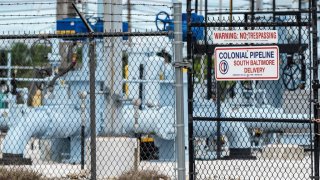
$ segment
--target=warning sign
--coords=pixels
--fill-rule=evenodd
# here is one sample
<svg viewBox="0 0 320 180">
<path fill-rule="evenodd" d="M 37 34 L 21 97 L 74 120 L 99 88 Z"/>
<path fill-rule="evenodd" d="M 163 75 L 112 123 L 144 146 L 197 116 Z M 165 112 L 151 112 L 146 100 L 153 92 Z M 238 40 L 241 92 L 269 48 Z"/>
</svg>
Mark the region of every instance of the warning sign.
<svg viewBox="0 0 320 180">
<path fill-rule="evenodd" d="M 235 43 L 239 44 L 248 43 L 258 43 L 263 44 L 278 43 L 278 34 L 277 30 L 244 30 L 240 31 L 214 31 L 213 33 L 212 40 L 214 44 L 224 44 Z"/>
<path fill-rule="evenodd" d="M 215 48 L 215 74 L 216 80 L 224 81 L 241 80 L 279 80 L 279 50 L 277 46 L 246 46 L 244 47 L 219 47 Z"/>
</svg>

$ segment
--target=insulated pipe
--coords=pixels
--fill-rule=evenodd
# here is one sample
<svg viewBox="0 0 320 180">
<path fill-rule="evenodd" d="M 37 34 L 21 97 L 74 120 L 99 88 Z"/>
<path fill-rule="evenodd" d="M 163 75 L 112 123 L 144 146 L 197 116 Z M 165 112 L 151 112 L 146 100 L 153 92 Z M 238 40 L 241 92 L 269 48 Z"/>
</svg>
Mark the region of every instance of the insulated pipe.
<svg viewBox="0 0 320 180">
<path fill-rule="evenodd" d="M 250 147 L 250 134 L 249 129 L 258 128 L 264 131 L 278 131 L 291 128 L 289 129 L 302 130 L 308 132 L 310 128 L 310 124 L 306 123 L 292 123 L 270 122 L 246 122 L 236 121 L 237 118 L 241 119 L 248 118 L 248 114 L 250 114 L 250 118 L 259 119 L 267 118 L 270 119 L 279 119 L 284 118 L 284 114 L 286 118 L 299 119 L 309 119 L 307 114 L 285 114 L 282 109 L 280 108 L 275 108 L 270 106 L 265 108 L 244 107 L 240 107 L 236 109 L 233 109 L 227 112 L 222 112 L 221 117 L 224 118 L 232 118 L 236 120 L 233 122 L 221 122 L 221 133 L 227 137 L 230 144 L 230 148 L 245 148 Z M 193 124 L 193 137 L 198 137 L 207 138 L 217 133 L 217 121 L 194 121 Z M 201 101 L 194 101 L 195 106 L 194 107 L 195 117 L 217 117 L 216 113 L 214 109 L 216 109 L 216 105 L 210 101 L 205 100 Z M 225 103 L 221 107 L 226 107 Z M 265 111 L 266 108 L 269 111 Z"/>
<path fill-rule="evenodd" d="M 20 121 L 14 126 L 10 128 L 2 143 L 3 147 L 2 151 L 3 153 L 16 154 L 23 154 L 24 149 L 26 145 L 32 136 L 37 133 L 42 134 L 44 133 L 45 129 L 47 129 L 48 125 L 47 121 L 43 121 L 43 119 L 39 118 L 32 118 L 22 117 Z M 35 114 L 36 112 L 39 116 L 44 118 L 48 116 L 46 112 L 47 111 L 36 111 L 38 112 L 33 111 Z M 30 117 L 33 114 L 30 114 L 32 110 L 28 112 Z"/>
<path fill-rule="evenodd" d="M 236 109 L 231 110 L 230 112 L 224 114 L 225 119 L 226 118 L 235 118 L 235 119 L 239 118 L 244 119 L 242 118 L 264 119 L 280 119 L 284 118 L 291 119 L 308 119 L 310 118 L 308 114 L 285 114 L 281 108 L 276 108 L 269 106 L 271 107 L 261 108 L 256 108 L 254 107 L 250 108 L 244 107 L 240 107 Z M 260 122 L 243 122 L 247 128 L 259 128 L 265 131 L 277 131 L 289 128 L 291 129 L 295 129 L 299 130 L 303 129 L 307 131 L 310 129 L 310 124 L 302 123 L 292 123 L 288 125 L 288 123 L 274 122 L 270 123 Z M 250 117 L 248 117 L 248 114 L 250 114 Z M 269 111 L 264 111 L 267 109 Z"/>
<path fill-rule="evenodd" d="M 122 93 L 122 72 L 117 69 L 122 67 L 122 49 L 118 47 L 122 47 L 123 43 L 122 37 L 105 37 L 104 40 L 104 53 L 109 55 L 104 57 L 106 58 L 103 62 L 108 62 L 108 66 L 104 68 L 107 68 L 103 71 L 105 77 L 104 82 L 105 86 L 110 89 L 111 96 L 115 97 L 119 97 Z M 104 31 L 109 32 L 122 31 L 122 3 L 116 0 L 104 0 L 104 13 L 105 13 L 103 18 L 104 22 Z M 105 127 L 102 131 L 102 135 L 108 135 L 117 134 L 116 129 L 117 129 L 116 124 L 121 118 L 121 106 L 116 102 L 120 100 L 116 98 L 110 98 L 105 101 L 106 106 L 105 108 L 107 113 L 104 114 L 104 121 Z"/>
<path fill-rule="evenodd" d="M 175 138 L 174 117 L 174 113 L 174 108 L 169 106 L 160 108 L 153 108 L 141 110 L 137 113 L 133 106 L 128 107 L 124 107 L 122 110 L 123 118 L 125 122 L 122 124 L 123 134 L 132 133 L 152 133 L 163 139 L 168 140 L 172 140 Z M 135 122 L 138 122 L 138 125 L 135 125 Z M 138 117 L 138 121 L 134 120 Z M 135 117 L 137 114 L 140 116 Z"/>
<path fill-rule="evenodd" d="M 80 126 L 78 126 L 81 122 L 81 113 L 72 106 L 68 107 L 64 106 L 49 106 L 51 107 L 32 108 L 28 108 L 25 114 L 16 125 L 14 125 L 9 129 L 8 133 L 4 139 L 3 144 L 3 148 L 2 152 L 12 154 L 23 154 L 24 149 L 31 137 L 54 138 L 65 138 L 77 135 L 80 133 Z M 36 114 L 39 117 L 35 117 Z M 74 121 L 70 121 L 71 118 Z M 66 114 L 68 116 L 66 119 Z M 88 127 L 88 124 L 85 125 Z"/>
<path fill-rule="evenodd" d="M 225 137 L 228 137 L 229 144 L 229 148 L 246 148 L 251 147 L 250 138 L 250 133 L 249 133 L 245 123 L 241 122 L 225 122 L 220 124 L 222 125 L 221 129 L 221 132 L 227 136 Z"/>
<path fill-rule="evenodd" d="M 163 66 L 163 62 L 162 58 L 154 56 L 155 57 L 149 57 L 148 62 L 145 66 L 145 72 L 144 70 L 145 75 L 145 79 L 139 81 L 148 81 L 151 83 L 145 84 L 144 89 L 146 93 L 144 93 L 145 95 L 144 97 L 147 104 L 154 106 L 156 106 L 160 105 L 161 93 L 160 86 L 160 82 L 165 80 L 159 80 L 159 73 L 156 72 L 160 72 L 160 67 Z"/>
<path fill-rule="evenodd" d="M 310 124 L 292 123 L 288 126 L 288 123 L 270 123 L 266 124 L 265 122 L 236 122 L 221 122 L 221 133 L 227 137 L 229 142 L 229 148 L 246 148 L 251 147 L 250 142 L 251 137 L 249 129 L 258 128 L 264 131 L 277 131 L 282 130 L 286 128 L 304 130 L 306 130 L 307 133 L 310 128 Z M 194 137 L 198 137 L 207 138 L 217 133 L 217 122 L 209 121 L 197 121 L 193 123 L 194 127 L 193 131 Z"/>
<path fill-rule="evenodd" d="M 11 127 L 17 124 L 23 116 L 25 114 L 27 106 L 25 105 L 27 104 L 17 104 L 17 96 L 10 93 L 8 93 L 6 97 L 2 100 L 8 103 L 8 108 L 6 109 L 2 109 L 0 110 L 2 114 L 0 116 L 0 128 L 6 129 Z M 26 101 L 25 97 L 26 97 L 27 90 L 25 89 L 20 89 L 17 91 L 22 92 L 24 100 L 23 98 L 23 100 Z M 16 117 L 14 119 L 10 119 L 10 117 L 14 117 L 12 116 Z"/>
<path fill-rule="evenodd" d="M 64 138 L 74 136 L 80 134 L 80 126 L 78 126 L 81 122 L 81 112 L 73 106 L 66 108 L 66 106 L 45 106 L 38 108 L 29 108 L 25 109 L 25 116 L 22 116 L 20 121 L 12 124 L 3 142 L 3 153 L 18 154 L 23 154 L 24 149 L 31 137 L 54 138 Z M 174 118 L 174 114 L 169 112 L 173 112 L 174 108 L 169 106 L 160 108 L 152 108 L 143 110 L 139 110 L 138 125 L 135 125 L 135 111 L 132 105 L 123 108 L 122 112 L 125 122 L 119 127 L 122 127 L 121 134 L 134 133 L 134 132 L 145 133 L 153 133 L 160 138 L 168 140 L 173 140 L 175 137 Z M 250 134 L 248 131 L 249 128 L 259 128 L 263 130 L 280 130 L 288 127 L 288 123 L 271 123 L 267 125 L 263 122 L 222 122 L 221 132 L 228 137 L 231 148 L 243 148 L 250 147 Z M 208 121 L 196 121 L 194 124 L 194 130 L 193 132 L 195 137 L 209 137 L 216 133 L 216 122 Z M 294 123 L 296 124 L 290 124 L 290 129 L 309 129 L 309 124 Z M 303 115 L 293 115 L 293 119 L 299 117 L 303 118 Z M 242 113 L 237 113 L 240 119 Z M 86 123 L 86 128 L 88 128 L 90 124 Z M 35 118 L 35 113 L 40 118 Z M 197 110 L 205 110 L 205 108 L 199 109 Z M 228 113 L 226 114 L 235 115 L 232 113 Z M 246 111 L 250 112 L 248 107 Z M 87 109 L 85 113 L 89 113 Z M 255 115 L 259 113 L 251 113 Z M 68 118 L 66 118 L 66 114 L 68 114 Z M 73 122 L 69 120 L 73 118 Z M 222 117 L 226 117 L 224 114 Z"/>
<path fill-rule="evenodd" d="M 46 138 L 64 138 L 76 136 L 80 133 L 81 115 L 82 113 L 72 105 L 69 107 L 63 105 L 59 106 L 44 106 L 37 108 L 30 108 L 26 109 L 26 115 L 20 118 L 20 121 L 11 126 L 3 142 L 3 153 L 12 154 L 23 154 L 25 148 L 31 137 Z M 135 127 L 134 109 L 131 105 L 122 111 L 125 121 L 121 126 L 122 132 L 121 134 L 127 134 L 128 132 L 153 133 L 159 137 L 168 140 L 172 140 L 175 138 L 174 117 L 174 113 L 167 113 L 174 111 L 173 107 L 164 107 L 159 109 L 155 108 L 139 111 L 139 125 Z M 89 122 L 85 122 L 86 130 L 89 126 Z M 90 112 L 86 109 L 86 115 Z M 35 117 L 36 114 L 39 117 Z"/>
</svg>

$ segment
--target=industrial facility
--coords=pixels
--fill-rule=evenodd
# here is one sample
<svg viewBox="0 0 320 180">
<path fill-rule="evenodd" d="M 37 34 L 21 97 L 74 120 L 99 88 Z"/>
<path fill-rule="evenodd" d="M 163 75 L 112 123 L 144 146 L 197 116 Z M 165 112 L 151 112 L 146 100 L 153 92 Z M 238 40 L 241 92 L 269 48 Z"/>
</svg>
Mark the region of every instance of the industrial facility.
<svg viewBox="0 0 320 180">
<path fill-rule="evenodd" d="M 6 34 L 1 35 L 0 66 L 0 112 L 1 148 L 0 165 L 5 169 L 14 169 L 19 167 L 39 173 L 48 178 L 53 178 L 116 179 L 129 172 L 155 171 L 170 179 L 306 179 L 319 177 L 319 158 L 318 99 L 319 79 L 318 74 L 317 1 L 289 0 L 278 2 L 274 0 L 224 1 L 211 2 L 203 0 L 181 2 L 177 0 L 168 3 L 136 1 L 119 2 L 115 0 L 81 1 L 75 3 L 59 0 L 55 2 L 22 2 L 4 3 L 0 6 L 26 5 L 43 6 L 55 4 L 56 14 L 53 32 Z M 143 23 L 153 30 L 139 31 Z M 158 11 L 152 15 L 146 13 L 153 9 Z M 145 13 L 136 13 L 140 7 Z M 52 16 L 52 14 L 43 14 L 40 16 Z"/>
</svg>

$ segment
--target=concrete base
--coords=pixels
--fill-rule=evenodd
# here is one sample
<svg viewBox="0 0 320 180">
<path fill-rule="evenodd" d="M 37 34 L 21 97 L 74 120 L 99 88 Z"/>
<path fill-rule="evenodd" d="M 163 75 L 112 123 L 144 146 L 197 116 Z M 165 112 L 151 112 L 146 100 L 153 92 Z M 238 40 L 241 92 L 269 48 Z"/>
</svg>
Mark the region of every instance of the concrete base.
<svg viewBox="0 0 320 180">
<path fill-rule="evenodd" d="M 97 179 L 109 179 L 116 178 L 125 172 L 136 169 L 138 168 L 139 160 L 140 159 L 139 155 L 139 151 L 138 142 L 136 138 L 118 137 L 96 137 L 96 159 Z M 85 162 L 87 167 L 91 167 L 90 152 L 90 146 L 86 146 L 85 156 L 86 156 Z M 88 138 L 86 144 L 90 144 L 90 140 Z"/>
<path fill-rule="evenodd" d="M 41 144 L 40 141 L 42 140 L 39 140 L 41 139 L 31 138 L 28 143 L 24 151 L 24 156 L 25 158 L 29 158 L 33 161 L 36 162 L 40 160 L 41 158 L 42 153 L 41 152 L 40 148 Z"/>
<path fill-rule="evenodd" d="M 304 148 L 299 146 L 295 144 L 271 144 L 269 145 L 268 145 L 262 149 L 262 152 L 260 156 L 261 158 L 276 159 L 295 160 L 300 160 L 304 158 Z"/>
<path fill-rule="evenodd" d="M 40 158 L 40 155 L 39 144 L 36 138 L 31 138 L 27 145 L 25 149 L 24 154 L 18 154 L 2 153 L 2 142 L 5 136 L 5 134 L 1 134 L 0 137 L 1 150 L 0 151 L 0 164 L 3 165 L 31 165 L 33 160 L 37 162 Z"/>
</svg>

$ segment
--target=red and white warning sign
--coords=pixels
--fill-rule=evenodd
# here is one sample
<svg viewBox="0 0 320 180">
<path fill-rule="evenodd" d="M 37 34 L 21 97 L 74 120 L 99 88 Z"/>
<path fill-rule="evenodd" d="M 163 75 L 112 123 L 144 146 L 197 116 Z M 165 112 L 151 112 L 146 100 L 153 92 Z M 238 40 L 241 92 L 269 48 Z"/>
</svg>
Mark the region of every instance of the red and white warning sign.
<svg viewBox="0 0 320 180">
<path fill-rule="evenodd" d="M 279 80 L 279 50 L 278 46 L 245 46 L 243 47 L 219 47 L 215 48 L 215 74 L 216 80 L 221 81 L 246 80 Z"/>
<path fill-rule="evenodd" d="M 263 44 L 278 43 L 278 31 L 276 30 L 243 30 L 233 31 L 227 30 L 229 31 L 214 31 L 212 36 L 212 40 L 213 44 L 224 44 L 235 43 L 239 44 L 248 43 L 259 43 Z"/>
</svg>

